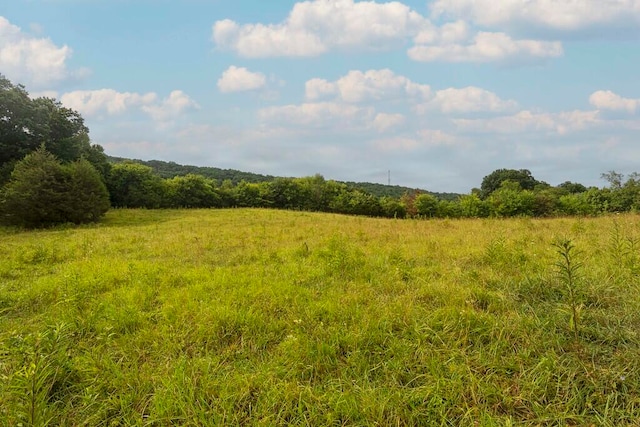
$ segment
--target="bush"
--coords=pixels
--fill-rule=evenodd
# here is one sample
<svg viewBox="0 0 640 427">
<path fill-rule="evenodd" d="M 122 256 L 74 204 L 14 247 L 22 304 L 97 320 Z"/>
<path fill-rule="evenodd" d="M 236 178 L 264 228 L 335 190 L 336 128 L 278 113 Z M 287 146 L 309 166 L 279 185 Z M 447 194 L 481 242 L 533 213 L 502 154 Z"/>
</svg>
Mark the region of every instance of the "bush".
<svg viewBox="0 0 640 427">
<path fill-rule="evenodd" d="M 96 221 L 109 209 L 109 195 L 100 175 L 92 165 L 84 159 L 63 166 L 52 154 L 41 148 L 28 155 L 15 166 L 8 184 L 4 187 L 0 199 L 0 221 L 5 224 L 29 227 L 38 227 L 70 222 L 77 224 Z"/>
<path fill-rule="evenodd" d="M 112 166 L 107 183 L 108 189 L 111 196 L 111 203 L 114 207 L 131 208 L 159 208 L 168 203 L 168 195 L 166 183 L 159 177 L 154 174 L 152 168 L 140 164 L 132 163 L 123 163 Z"/>
</svg>

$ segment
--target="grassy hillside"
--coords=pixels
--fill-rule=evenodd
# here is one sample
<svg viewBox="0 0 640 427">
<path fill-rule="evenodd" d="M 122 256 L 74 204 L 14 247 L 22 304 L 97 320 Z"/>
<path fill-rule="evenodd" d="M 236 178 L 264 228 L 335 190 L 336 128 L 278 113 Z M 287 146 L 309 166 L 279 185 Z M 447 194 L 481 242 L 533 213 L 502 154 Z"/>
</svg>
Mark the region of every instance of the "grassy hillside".
<svg viewBox="0 0 640 427">
<path fill-rule="evenodd" d="M 640 417 L 640 261 L 638 250 L 640 231 L 636 216 L 545 220 L 401 221 L 267 210 L 160 211 L 113 210 L 100 225 L 29 232 L 0 229 L 0 395 L 0 425 L 284 425 L 599 425 L 610 426 L 635 425 Z M 579 252 L 569 251 L 571 282 L 566 271 L 566 261 L 552 244 L 570 237 Z"/>
</svg>

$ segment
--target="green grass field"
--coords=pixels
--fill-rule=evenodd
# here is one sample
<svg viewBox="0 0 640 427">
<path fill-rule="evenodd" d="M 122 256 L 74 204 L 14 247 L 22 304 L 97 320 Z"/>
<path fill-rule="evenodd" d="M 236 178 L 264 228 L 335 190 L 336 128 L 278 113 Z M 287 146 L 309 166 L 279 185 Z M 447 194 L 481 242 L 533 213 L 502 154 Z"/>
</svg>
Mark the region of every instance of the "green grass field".
<svg viewBox="0 0 640 427">
<path fill-rule="evenodd" d="M 583 219 L 443 220 L 391 220 L 266 210 L 141 211 L 114 210 L 99 225 L 26 232 L 0 228 L 0 425 L 118 426 L 223 425 L 376 425 L 381 426 L 484 425 L 639 425 L 640 410 L 640 222 L 635 215 Z M 565 239 L 576 245 L 569 255 L 573 277 L 568 281 L 566 262 L 555 245 Z"/>
</svg>

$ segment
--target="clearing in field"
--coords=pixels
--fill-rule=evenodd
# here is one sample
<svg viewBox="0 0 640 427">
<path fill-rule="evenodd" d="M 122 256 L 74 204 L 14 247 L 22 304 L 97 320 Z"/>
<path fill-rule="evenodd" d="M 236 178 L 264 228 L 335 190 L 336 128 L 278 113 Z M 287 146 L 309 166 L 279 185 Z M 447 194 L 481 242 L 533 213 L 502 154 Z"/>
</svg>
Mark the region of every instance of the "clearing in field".
<svg viewBox="0 0 640 427">
<path fill-rule="evenodd" d="M 445 220 L 392 220 L 264 210 L 139 211 L 115 210 L 99 225 L 28 232 L 0 229 L 0 421 L 4 425 L 310 425 L 630 425 L 640 419 L 640 252 L 640 227 L 635 215 L 583 219 Z"/>
</svg>

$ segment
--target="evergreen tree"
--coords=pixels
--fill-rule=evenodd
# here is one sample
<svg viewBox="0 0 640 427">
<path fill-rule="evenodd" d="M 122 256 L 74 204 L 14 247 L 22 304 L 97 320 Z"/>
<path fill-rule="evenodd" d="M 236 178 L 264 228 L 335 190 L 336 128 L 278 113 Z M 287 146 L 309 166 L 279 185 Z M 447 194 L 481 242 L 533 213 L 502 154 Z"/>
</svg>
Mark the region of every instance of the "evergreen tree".
<svg viewBox="0 0 640 427">
<path fill-rule="evenodd" d="M 64 166 L 50 153 L 41 147 L 28 155 L 16 164 L 9 181 L 0 195 L 0 222 L 7 224 L 28 227 L 40 227 L 69 222 L 77 224 L 96 221 L 109 209 L 109 199 L 105 185 L 96 169 L 85 159 Z"/>
</svg>

